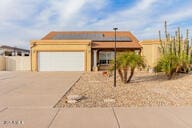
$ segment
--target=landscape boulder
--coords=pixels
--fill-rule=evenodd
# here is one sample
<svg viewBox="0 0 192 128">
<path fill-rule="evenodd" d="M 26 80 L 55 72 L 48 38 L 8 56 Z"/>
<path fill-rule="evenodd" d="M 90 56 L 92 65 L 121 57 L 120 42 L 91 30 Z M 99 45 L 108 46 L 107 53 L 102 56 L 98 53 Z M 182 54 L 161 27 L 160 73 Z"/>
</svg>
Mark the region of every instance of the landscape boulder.
<svg viewBox="0 0 192 128">
<path fill-rule="evenodd" d="M 74 104 L 78 102 L 77 100 L 67 100 L 67 103 L 72 104 Z"/>
<path fill-rule="evenodd" d="M 84 97 L 80 95 L 69 95 L 68 97 L 67 95 L 67 100 L 74 100 L 78 101 L 82 99 Z"/>
</svg>

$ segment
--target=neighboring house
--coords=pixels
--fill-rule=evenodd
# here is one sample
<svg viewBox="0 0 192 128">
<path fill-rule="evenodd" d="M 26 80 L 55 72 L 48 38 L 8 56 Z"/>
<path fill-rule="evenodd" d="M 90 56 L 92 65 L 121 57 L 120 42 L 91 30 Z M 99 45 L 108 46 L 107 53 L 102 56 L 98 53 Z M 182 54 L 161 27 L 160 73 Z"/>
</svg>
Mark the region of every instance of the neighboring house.
<svg viewBox="0 0 192 128">
<path fill-rule="evenodd" d="M 145 58 L 148 69 L 153 69 L 155 67 L 160 56 L 160 41 L 158 40 L 144 40 L 139 43 L 142 45 L 143 49 L 142 48 L 142 53 Z"/>
<path fill-rule="evenodd" d="M 34 71 L 93 71 L 102 70 L 108 68 L 110 62 L 114 57 L 114 32 L 112 31 L 107 32 L 103 31 L 96 32 L 88 31 L 81 32 L 52 32 L 50 33 L 40 40 L 31 41 L 31 61 L 32 65 L 31 70 Z M 140 53 L 142 47 L 136 37 L 132 33 L 125 31 L 117 31 L 117 51 L 135 51 Z"/>
<path fill-rule="evenodd" d="M 30 51 L 25 49 L 18 48 L 4 45 L 1 45 L 0 48 L 0 71 L 29 71 L 31 68 L 30 58 L 29 55 Z"/>
<path fill-rule="evenodd" d="M 5 45 L 0 45 L 0 55 L 5 56 L 29 56 L 30 51 L 28 50 L 15 47 L 13 47 Z"/>
</svg>

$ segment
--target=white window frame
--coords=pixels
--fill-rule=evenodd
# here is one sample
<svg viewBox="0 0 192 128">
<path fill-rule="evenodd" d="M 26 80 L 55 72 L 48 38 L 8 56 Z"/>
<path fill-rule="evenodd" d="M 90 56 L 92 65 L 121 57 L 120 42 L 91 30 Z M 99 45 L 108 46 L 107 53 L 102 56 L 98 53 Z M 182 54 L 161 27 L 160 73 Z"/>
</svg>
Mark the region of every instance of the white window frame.
<svg viewBox="0 0 192 128">
<path fill-rule="evenodd" d="M 112 51 L 103 51 L 99 52 L 99 64 L 102 65 L 109 65 L 110 61 L 113 60 L 114 56 L 114 52 Z M 104 63 L 101 63 L 102 60 Z"/>
</svg>

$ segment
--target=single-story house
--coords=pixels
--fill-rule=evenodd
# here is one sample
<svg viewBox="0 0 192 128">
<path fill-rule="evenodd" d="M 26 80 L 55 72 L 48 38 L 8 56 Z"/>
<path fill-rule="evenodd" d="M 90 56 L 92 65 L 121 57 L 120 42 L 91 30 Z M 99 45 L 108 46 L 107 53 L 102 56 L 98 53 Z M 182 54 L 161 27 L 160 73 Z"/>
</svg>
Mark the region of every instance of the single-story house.
<svg viewBox="0 0 192 128">
<path fill-rule="evenodd" d="M 19 48 L 5 45 L 0 45 L 0 55 L 3 56 L 29 56 L 30 51 L 26 49 Z"/>
<path fill-rule="evenodd" d="M 109 66 L 109 62 L 114 58 L 114 48 L 115 44 L 114 41 L 115 35 L 114 31 L 85 31 L 75 31 L 71 32 L 51 32 L 40 40 L 35 40 L 31 41 L 30 45 L 31 49 L 31 70 L 34 71 L 89 71 L 104 70 Z M 132 51 L 141 52 L 142 47 L 139 43 L 138 39 L 130 32 L 126 31 L 117 31 L 117 51 Z"/>
</svg>

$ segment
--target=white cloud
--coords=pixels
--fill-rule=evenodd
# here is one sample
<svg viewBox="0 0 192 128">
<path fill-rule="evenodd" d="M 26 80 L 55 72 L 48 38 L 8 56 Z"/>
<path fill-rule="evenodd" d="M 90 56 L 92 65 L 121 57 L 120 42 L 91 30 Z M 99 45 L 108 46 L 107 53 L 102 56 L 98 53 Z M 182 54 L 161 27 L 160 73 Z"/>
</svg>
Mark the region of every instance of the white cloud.
<svg viewBox="0 0 192 128">
<path fill-rule="evenodd" d="M 28 1 L 24 0 L 1 0 L 0 3 L 0 34 L 1 32 L 0 39 L 0 44 L 8 44 L 13 46 L 24 47 L 28 46 L 30 40 L 35 39 L 39 39 L 41 38 L 50 31 L 57 30 L 63 30 L 64 26 L 67 30 L 70 26 L 75 26 L 85 24 L 89 17 L 86 17 L 86 13 L 82 12 L 84 10 L 91 7 L 92 9 L 97 10 L 101 9 L 105 6 L 104 2 L 108 1 L 106 0 L 51 0 L 32 0 Z"/>
<path fill-rule="evenodd" d="M 172 12 L 164 15 L 161 17 L 160 18 L 160 19 L 165 20 L 165 19 L 170 22 L 172 23 L 182 21 L 184 19 L 189 18 L 187 17 L 192 17 L 192 12 L 191 5 L 187 7 L 184 8 L 186 9 L 180 8 L 175 11 L 177 12 Z"/>
<path fill-rule="evenodd" d="M 143 39 L 158 38 L 158 30 L 162 30 L 163 28 L 163 23 L 166 19 L 168 21 L 169 25 L 173 25 L 168 27 L 172 28 L 171 29 L 170 31 L 174 31 L 172 30 L 177 28 L 172 26 L 176 23 L 181 22 L 184 20 L 189 19 L 192 15 L 192 11 L 189 3 L 191 3 L 190 1 L 185 4 L 183 4 L 178 10 L 178 0 L 177 1 L 173 0 L 161 0 L 163 1 L 155 0 L 140 0 L 133 6 L 126 9 L 120 10 L 119 10 L 112 15 L 108 15 L 108 17 L 103 19 L 96 23 L 92 25 L 101 28 L 104 26 L 107 26 L 105 27 L 111 30 L 112 26 L 116 26 L 120 28 L 120 30 L 128 30 L 134 33 L 138 38 L 142 40 Z M 188 27 L 191 28 L 190 24 Z M 181 26 L 184 27 L 186 26 Z"/>
<path fill-rule="evenodd" d="M 53 20 L 55 19 L 49 19 L 53 17 L 53 16 L 57 16 L 55 20 L 58 20 L 57 23 L 61 24 L 59 23 L 63 22 L 64 23 L 71 19 L 72 19 L 73 15 L 77 13 L 78 13 L 78 12 L 85 3 L 87 1 L 83 0 L 80 0 L 75 2 L 75 0 L 56 0 L 52 1 L 48 1 L 46 9 L 41 12 L 37 21 L 39 22 L 46 23 L 46 22 L 48 23 L 51 21 L 49 20 Z"/>
<path fill-rule="evenodd" d="M 148 9 L 150 8 L 152 4 L 156 3 L 158 0 L 142 0 L 136 5 L 135 9 L 143 10 Z"/>
<path fill-rule="evenodd" d="M 138 0 L 130 7 L 124 8 L 120 8 L 115 11 L 111 8 L 111 12 L 105 12 L 105 8 L 108 8 L 108 2 L 113 0 L 29 0 L 31 1 L 23 0 L 1 0 L 0 3 L 0 43 L 7 43 L 10 45 L 21 47 L 29 47 L 29 41 L 33 39 L 39 39 L 49 32 L 58 30 L 62 31 L 77 30 L 111 30 L 115 26 L 120 28 L 120 30 L 128 30 L 134 33 L 140 40 L 150 38 L 157 38 L 158 34 L 157 31 L 163 28 L 163 21 L 167 20 L 170 25 L 170 29 L 174 29 L 176 22 L 181 22 L 192 17 L 192 11 L 190 6 L 192 3 L 188 0 L 178 7 L 177 3 L 182 0 Z M 188 25 L 189 28 L 192 29 L 192 25 Z M 182 26 L 186 29 L 186 24 Z"/>
<path fill-rule="evenodd" d="M 23 20 L 27 18 L 32 14 L 34 9 L 35 9 L 35 5 L 37 4 L 36 0 L 27 1 L 25 0 L 1 0 L 0 3 L 0 19 L 2 23 L 2 21 L 7 22 L 14 21 Z"/>
<path fill-rule="evenodd" d="M 153 9 L 153 5 L 159 3 L 159 0 L 140 0 L 135 6 L 122 10 L 120 10 L 112 14 L 108 15 L 108 17 L 93 24 L 93 26 L 102 26 L 100 27 L 106 26 L 113 27 L 111 26 L 116 26 L 120 28 L 122 30 L 128 30 L 132 31 L 136 30 L 137 32 L 140 28 L 141 29 L 147 25 L 151 22 L 155 20 L 151 18 L 153 17 L 150 17 L 151 13 L 155 13 L 151 11 Z"/>
</svg>

